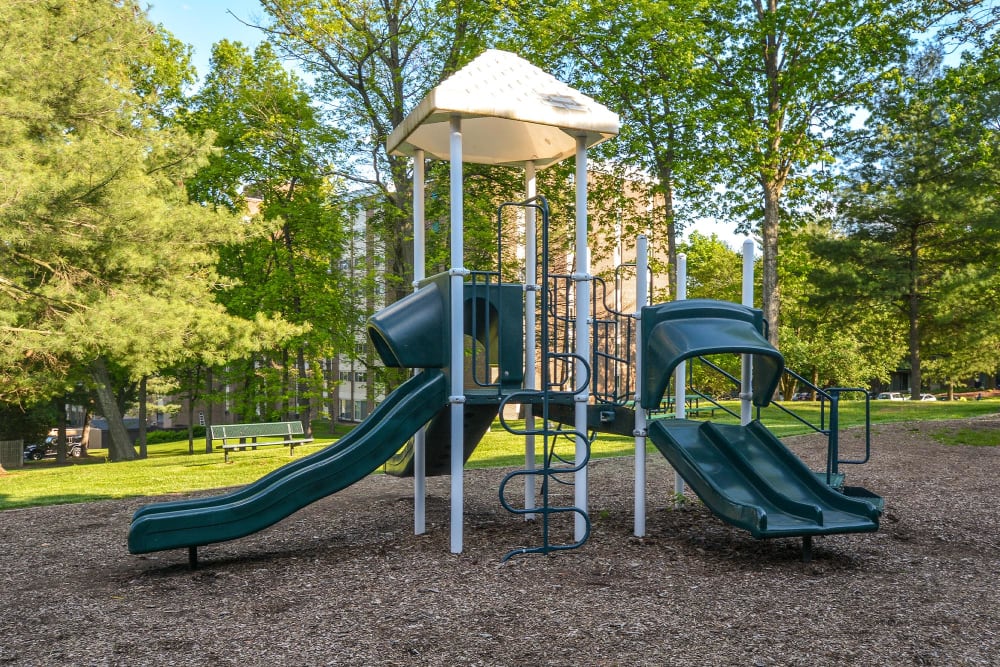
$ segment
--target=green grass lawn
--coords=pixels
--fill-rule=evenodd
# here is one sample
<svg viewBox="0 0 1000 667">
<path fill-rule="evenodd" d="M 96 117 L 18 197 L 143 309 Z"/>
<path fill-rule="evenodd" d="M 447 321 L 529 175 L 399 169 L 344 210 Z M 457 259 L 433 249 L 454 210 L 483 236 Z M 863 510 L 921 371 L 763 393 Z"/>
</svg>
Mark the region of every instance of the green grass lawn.
<svg viewBox="0 0 1000 667">
<path fill-rule="evenodd" d="M 278 446 L 233 453 L 228 464 L 223 462 L 223 452 L 188 454 L 188 444 L 184 441 L 148 445 L 149 458 L 132 462 L 108 463 L 105 450 L 92 450 L 87 458 L 60 465 L 51 460 L 30 462 L 0 478 L 0 509 L 90 501 L 125 497 L 179 493 L 244 485 L 289 462 L 288 449 Z M 962 402 L 872 402 L 872 423 L 880 423 L 919 420 L 946 420 L 1000 412 L 1000 399 Z M 524 462 L 523 438 L 507 433 L 495 422 L 469 461 L 469 467 L 518 466 Z M 763 422 L 781 437 L 811 432 L 809 428 L 772 407 L 762 413 Z M 594 444 L 591 454 L 596 458 L 633 454 L 634 440 L 626 437 L 601 435 Z M 842 429 L 858 425 L 864 422 L 864 403 L 844 401 L 841 412 Z M 798 402 L 787 405 L 806 418 L 818 423 L 820 408 L 818 403 Z M 329 445 L 333 440 L 326 439 L 296 448 L 296 459 Z M 958 444 L 997 444 L 995 439 L 977 437 L 976 442 L 948 441 Z M 557 452 L 572 453 L 573 445 L 569 440 L 557 443 Z M 717 412 L 715 421 L 738 421 Z M 542 441 L 537 437 L 536 452 L 541 457 Z M 738 403 L 727 403 L 738 412 Z M 203 442 L 196 442 L 196 449 L 203 449 Z M 516 427 L 523 427 L 523 422 L 512 422 Z"/>
</svg>

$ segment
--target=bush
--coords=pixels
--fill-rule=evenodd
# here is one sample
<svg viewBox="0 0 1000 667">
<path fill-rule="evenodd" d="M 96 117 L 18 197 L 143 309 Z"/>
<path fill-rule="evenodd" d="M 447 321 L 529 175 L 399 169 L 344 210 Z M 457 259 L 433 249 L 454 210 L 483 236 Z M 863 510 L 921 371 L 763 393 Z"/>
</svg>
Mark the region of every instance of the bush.
<svg viewBox="0 0 1000 667">
<path fill-rule="evenodd" d="M 187 428 L 181 428 L 179 429 L 168 429 L 149 431 L 146 438 L 147 444 L 155 444 L 187 439 Z M 193 429 L 193 436 L 195 440 L 204 439 L 206 432 L 206 427 L 202 426 L 195 426 Z"/>
<path fill-rule="evenodd" d="M 0 440 L 22 440 L 26 443 L 41 443 L 51 428 L 58 423 L 58 412 L 51 403 L 44 403 L 35 405 L 27 409 L 23 409 L 18 405 L 4 403 L 0 405 Z"/>
</svg>

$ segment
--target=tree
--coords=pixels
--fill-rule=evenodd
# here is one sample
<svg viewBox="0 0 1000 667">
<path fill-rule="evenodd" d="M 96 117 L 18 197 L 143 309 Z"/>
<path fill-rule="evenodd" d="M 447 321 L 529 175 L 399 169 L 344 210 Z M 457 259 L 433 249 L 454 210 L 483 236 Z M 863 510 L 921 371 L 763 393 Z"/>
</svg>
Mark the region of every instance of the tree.
<svg viewBox="0 0 1000 667">
<path fill-rule="evenodd" d="M 651 242 L 664 247 L 671 271 L 670 290 L 675 289 L 678 236 L 697 215 L 699 202 L 712 193 L 706 177 L 713 166 L 702 149 L 703 99 L 696 93 L 702 86 L 703 67 L 699 63 L 703 25 L 688 18 L 702 11 L 703 0 L 689 0 L 678 4 L 645 0 L 613 1 L 603 0 L 585 3 L 534 3 L 518 8 L 515 18 L 521 31 L 517 46 L 560 72 L 569 82 L 622 115 L 620 136 L 598 149 L 600 156 L 616 163 L 635 184 L 648 182 L 654 204 L 647 210 L 623 206 L 624 218 L 619 220 L 629 236 L 651 230 Z M 606 201 L 609 193 L 600 192 L 594 201 Z"/>
<path fill-rule="evenodd" d="M 412 269 L 412 188 L 408 158 L 386 154 L 385 141 L 409 110 L 430 89 L 477 54 L 488 37 L 499 14 L 493 4 L 463 0 L 444 3 L 433 0 L 327 0 L 261 0 L 269 20 L 260 26 L 283 54 L 295 60 L 314 80 L 314 99 L 324 104 L 330 122 L 347 133 L 339 144 L 339 175 L 374 191 L 379 200 L 378 213 L 372 218 L 385 240 L 386 299 L 392 303 L 411 291 Z"/>
<path fill-rule="evenodd" d="M 216 245 L 237 240 L 241 232 L 237 218 L 189 202 L 183 183 L 210 151 L 210 136 L 194 137 L 166 120 L 172 96 L 190 70 L 177 42 L 150 24 L 134 2 L 45 2 L 13 0 L 0 9 L 0 181 L 7 184 L 0 207 L 0 301 L 4 397 L 36 398 L 63 393 L 73 383 L 72 369 L 86 369 L 101 411 L 111 427 L 110 455 L 113 461 L 134 458 L 114 395 L 110 367 L 124 368 L 133 380 L 190 354 L 194 344 L 208 342 L 217 349 L 253 337 L 250 323 L 229 317 L 214 301 Z"/>
<path fill-rule="evenodd" d="M 252 55 L 240 44 L 223 40 L 214 46 L 210 70 L 200 91 L 192 98 L 185 124 L 195 132 L 214 131 L 220 149 L 188 184 L 193 198 L 248 215 L 246 240 L 224 247 L 220 271 L 236 281 L 220 298 L 232 313 L 244 318 L 263 311 L 299 326 L 298 333 L 279 350 L 267 350 L 265 367 L 275 363 L 280 376 L 274 386 L 283 387 L 284 414 L 291 412 L 309 428 L 312 395 L 321 391 L 321 359 L 353 346 L 347 339 L 346 289 L 340 267 L 351 211 L 344 193 L 334 187 L 340 179 L 331 179 L 330 147 L 340 140 L 341 132 L 323 125 L 300 80 L 282 67 L 269 43 L 260 44 Z M 245 400 L 238 401 L 246 419 L 255 414 L 259 406 L 266 405 L 257 389 L 262 357 L 251 357 L 228 369 L 239 378 Z M 252 210 L 248 209 L 248 197 L 253 199 Z"/>
<path fill-rule="evenodd" d="M 828 221 L 819 219 L 782 233 L 782 251 L 779 263 L 780 280 L 783 288 L 782 351 L 788 367 L 818 387 L 833 386 L 867 388 L 873 380 L 887 382 L 906 346 L 894 322 L 894 312 L 890 306 L 846 297 L 836 279 L 822 280 L 828 274 L 836 275 L 836 260 L 813 250 L 815 243 L 835 242 Z M 786 375 L 781 386 L 782 395 L 790 398 L 796 390 L 794 379 Z"/>
<path fill-rule="evenodd" d="M 981 86 L 981 66 L 944 76 L 941 50 L 931 48 L 916 57 L 906 84 L 883 94 L 860 142 L 850 188 L 844 194 L 842 205 L 844 238 L 819 249 L 841 259 L 835 271 L 842 291 L 857 294 L 869 302 L 896 306 L 906 335 L 912 395 L 916 399 L 921 391 L 925 358 L 929 356 L 943 381 L 954 381 L 959 375 L 996 370 L 994 331 L 1000 326 L 996 313 L 1000 302 L 994 270 L 1000 258 L 1000 227 L 997 223 L 1000 190 L 995 150 L 1000 109 L 993 85 Z"/>
<path fill-rule="evenodd" d="M 770 340 L 777 348 L 780 325 L 780 293 L 778 277 L 779 229 L 794 223 L 789 196 L 813 193 L 824 173 L 812 167 L 830 161 L 858 108 L 865 108 L 905 58 L 915 31 L 924 28 L 944 7 L 936 3 L 913 3 L 902 0 L 754 0 L 708 4 L 698 16 L 707 29 L 703 59 L 713 72 L 706 109 L 706 140 L 712 142 L 724 191 L 720 196 L 721 214 L 736 214 L 745 226 L 758 225 L 762 244 L 763 309 L 770 326 Z M 812 204 L 806 196 L 802 202 L 806 209 Z"/>
</svg>

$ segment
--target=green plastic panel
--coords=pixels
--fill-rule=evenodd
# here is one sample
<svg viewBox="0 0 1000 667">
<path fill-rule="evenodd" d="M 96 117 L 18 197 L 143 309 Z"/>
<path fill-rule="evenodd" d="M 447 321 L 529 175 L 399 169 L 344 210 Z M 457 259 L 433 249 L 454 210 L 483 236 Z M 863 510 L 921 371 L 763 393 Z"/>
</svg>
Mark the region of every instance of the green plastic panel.
<svg viewBox="0 0 1000 667">
<path fill-rule="evenodd" d="M 642 408 L 654 409 L 659 406 L 677 365 L 690 358 L 725 353 L 753 354 L 753 404 L 763 407 L 769 404 L 784 369 L 784 358 L 765 338 L 762 311 L 730 302 L 705 299 L 691 299 L 644 307 L 641 313 L 641 331 L 643 384 L 642 389 Z"/>
<path fill-rule="evenodd" d="M 440 410 L 427 426 L 425 438 L 425 476 L 451 475 L 451 411 L 449 405 Z M 498 404 L 478 404 L 466 402 L 463 411 L 463 464 L 467 461 L 491 426 L 498 413 Z M 412 477 L 414 473 L 414 456 L 413 441 L 409 440 L 404 447 L 385 463 L 383 472 L 399 477 Z"/>
<path fill-rule="evenodd" d="M 464 333 L 475 338 L 489 353 L 489 363 L 498 365 L 499 381 L 503 392 L 521 389 L 524 377 L 524 325 L 523 288 L 520 284 L 466 284 L 464 291 Z"/>
<path fill-rule="evenodd" d="M 390 367 L 419 368 L 447 368 L 450 360 L 450 287 L 448 274 L 442 273 L 427 279 L 417 291 L 383 309 L 370 318 L 367 327 L 369 337 L 384 364 Z M 523 382 L 524 337 L 523 330 L 523 287 L 518 284 L 482 284 L 466 283 L 464 287 L 463 319 L 465 335 L 474 336 L 489 353 L 489 363 L 498 365 L 502 389 L 509 390 L 520 389 Z"/>
<path fill-rule="evenodd" d="M 369 318 L 367 328 L 369 337 L 382 361 L 388 367 L 419 368 L 446 368 L 450 361 L 449 341 L 449 314 L 450 294 L 447 274 L 442 274 L 421 287 L 415 292 L 388 306 Z"/>
</svg>

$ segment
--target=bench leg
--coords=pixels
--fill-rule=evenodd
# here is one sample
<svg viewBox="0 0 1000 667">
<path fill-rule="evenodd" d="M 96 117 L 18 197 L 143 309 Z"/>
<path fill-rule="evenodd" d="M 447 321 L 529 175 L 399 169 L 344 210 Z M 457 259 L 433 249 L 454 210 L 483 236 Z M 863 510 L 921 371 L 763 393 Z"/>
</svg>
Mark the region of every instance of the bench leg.
<svg viewBox="0 0 1000 667">
<path fill-rule="evenodd" d="M 188 554 L 189 566 L 191 570 L 196 570 L 198 566 L 197 546 L 191 546 L 188 550 Z"/>
</svg>

